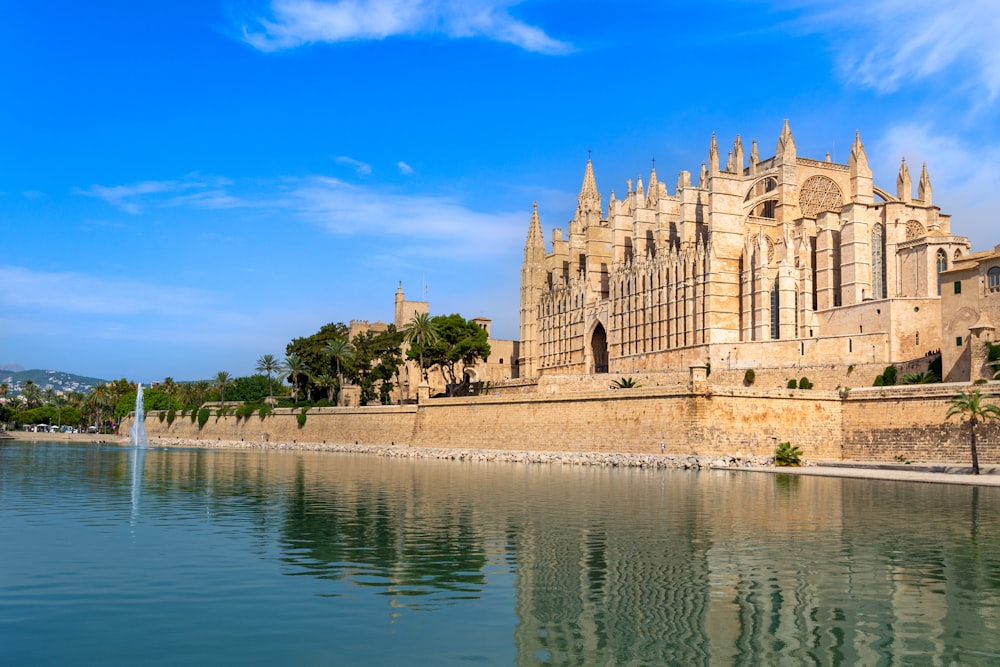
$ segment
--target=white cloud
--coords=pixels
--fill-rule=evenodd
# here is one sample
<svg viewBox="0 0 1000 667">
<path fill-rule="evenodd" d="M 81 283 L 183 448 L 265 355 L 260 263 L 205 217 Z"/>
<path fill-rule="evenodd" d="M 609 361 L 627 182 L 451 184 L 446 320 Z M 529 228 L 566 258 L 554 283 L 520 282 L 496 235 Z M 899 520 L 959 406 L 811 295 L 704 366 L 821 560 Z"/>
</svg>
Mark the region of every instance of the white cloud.
<svg viewBox="0 0 1000 667">
<path fill-rule="evenodd" d="M 523 23 L 510 15 L 507 7 L 517 4 L 515 0 L 271 0 L 269 18 L 258 17 L 243 26 L 243 40 L 261 51 L 273 51 L 315 43 L 360 40 L 379 40 L 394 36 L 410 36 L 440 34 L 455 38 L 480 37 L 514 45 L 529 51 L 552 54 L 565 53 L 571 50 L 570 45 L 550 37 L 540 28 Z"/>
<path fill-rule="evenodd" d="M 530 219 L 530 212 L 484 212 L 472 210 L 456 198 L 448 196 L 398 194 L 347 184 L 336 179 L 316 177 L 294 183 L 288 188 L 283 205 L 303 219 L 338 235 L 380 235 L 411 240 L 399 250 L 404 253 L 458 256 L 468 252 L 483 256 L 509 253 L 512 247 L 519 249 Z"/>
<path fill-rule="evenodd" d="M 791 6 L 803 11 L 796 23 L 807 31 L 825 36 L 836 54 L 845 77 L 850 81 L 881 92 L 892 92 L 946 71 L 950 77 L 949 86 L 966 88 L 968 93 L 983 88 L 989 101 L 994 100 L 1000 91 L 1000 6 L 995 0 L 964 0 L 960 3 L 950 3 L 937 0 L 871 0 L 860 7 L 853 3 L 841 3 L 816 0 L 792 0 Z M 785 9 L 790 6 L 787 0 L 778 7 Z"/>
<path fill-rule="evenodd" d="M 87 188 L 75 188 L 74 193 L 100 199 L 113 206 L 131 214 L 139 214 L 147 206 L 155 202 L 164 203 L 203 202 L 203 208 L 230 208 L 239 204 L 234 200 L 222 200 L 222 188 L 232 183 L 227 179 L 218 178 L 204 179 L 195 174 L 179 180 L 149 180 L 131 184 L 114 186 L 92 185 Z M 197 192 L 184 195 L 192 190 Z"/>
<path fill-rule="evenodd" d="M 397 162 L 397 166 L 401 174 L 406 175 L 411 175 L 414 173 L 414 169 L 409 165 L 402 161 Z"/>
<path fill-rule="evenodd" d="M 368 175 L 372 173 L 372 167 L 368 164 L 346 156 L 339 156 L 334 159 L 338 164 L 345 164 L 350 166 L 360 175 Z"/>
</svg>

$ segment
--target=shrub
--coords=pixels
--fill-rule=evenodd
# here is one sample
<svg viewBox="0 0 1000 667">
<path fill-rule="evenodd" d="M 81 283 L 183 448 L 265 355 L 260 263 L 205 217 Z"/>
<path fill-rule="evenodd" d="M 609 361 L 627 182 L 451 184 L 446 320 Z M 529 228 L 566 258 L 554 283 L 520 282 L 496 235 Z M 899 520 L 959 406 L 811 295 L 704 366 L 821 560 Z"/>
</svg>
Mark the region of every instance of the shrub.
<svg viewBox="0 0 1000 667">
<path fill-rule="evenodd" d="M 748 368 L 745 372 L 743 382 L 745 386 L 753 386 L 755 379 L 755 372 L 753 368 Z"/>
<path fill-rule="evenodd" d="M 304 426 L 306 422 L 307 418 L 306 412 L 307 412 L 310 406 L 304 406 L 301 410 L 297 416 L 297 421 L 299 429 Z"/>
<path fill-rule="evenodd" d="M 801 465 L 801 458 L 802 454 L 801 450 L 797 447 L 792 446 L 790 442 L 781 442 L 775 451 L 775 465 L 779 467 L 795 467 Z"/>
<path fill-rule="evenodd" d="M 161 423 L 165 420 L 166 416 L 165 412 L 163 411 L 159 411 L 158 414 L 158 418 Z"/>
<path fill-rule="evenodd" d="M 634 378 L 629 377 L 627 378 L 620 378 L 613 382 L 613 387 L 621 389 L 632 388 L 639 388 L 641 385 Z"/>
<path fill-rule="evenodd" d="M 794 379 L 789 379 L 786 386 L 789 389 L 796 389 L 798 386 L 797 381 Z"/>
<path fill-rule="evenodd" d="M 236 408 L 235 413 L 234 413 L 237 419 L 245 418 L 249 418 L 253 413 L 255 409 L 255 406 L 248 404 L 243 404 Z"/>
<path fill-rule="evenodd" d="M 262 420 L 268 415 L 273 412 L 273 407 L 269 404 L 264 404 L 259 409 L 259 418 Z"/>
<path fill-rule="evenodd" d="M 177 414 L 175 408 L 170 408 L 167 412 L 166 419 L 168 426 L 172 424 L 176 418 Z"/>
<path fill-rule="evenodd" d="M 873 385 L 873 386 L 878 387 L 886 386 L 885 385 L 884 379 L 882 375 L 878 375 L 875 379 Z"/>
<path fill-rule="evenodd" d="M 211 412 L 209 408 L 200 408 L 197 413 L 197 420 L 199 429 L 203 428 L 203 427 L 208 420 L 210 416 Z M 192 413 L 193 418 L 195 413 Z"/>
<path fill-rule="evenodd" d="M 897 378 L 897 369 L 892 365 L 886 367 L 882 374 L 885 386 L 891 386 L 896 384 Z"/>
<path fill-rule="evenodd" d="M 812 389 L 814 385 L 809 381 L 807 377 L 803 376 L 798 383 L 798 389 Z"/>
</svg>

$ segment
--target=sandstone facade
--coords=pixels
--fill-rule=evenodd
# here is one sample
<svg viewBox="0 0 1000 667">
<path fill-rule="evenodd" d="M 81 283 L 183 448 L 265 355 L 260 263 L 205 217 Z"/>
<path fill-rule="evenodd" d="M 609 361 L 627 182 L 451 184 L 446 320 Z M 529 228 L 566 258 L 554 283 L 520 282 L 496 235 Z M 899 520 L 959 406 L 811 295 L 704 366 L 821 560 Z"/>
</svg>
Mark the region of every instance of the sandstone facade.
<svg viewBox="0 0 1000 667">
<path fill-rule="evenodd" d="M 997 340 L 995 327 L 1000 321 L 1000 245 L 991 250 L 968 255 L 956 260 L 953 267 L 941 274 L 942 290 L 941 322 L 942 334 L 942 372 L 946 381 L 975 381 L 981 379 L 992 379 L 998 370 L 987 363 L 987 341 L 993 343 Z"/>
<path fill-rule="evenodd" d="M 536 207 L 531 219 L 522 264 L 519 376 L 529 378 L 560 374 L 636 373 L 711 364 L 713 371 L 822 365 L 890 364 L 918 359 L 941 347 L 939 273 L 969 253 L 969 240 L 951 234 L 949 217 L 933 204 L 930 179 L 925 165 L 918 180 L 916 197 L 905 159 L 900 167 L 895 195 L 874 185 L 864 146 L 856 134 L 848 164 L 799 157 L 786 121 L 772 157 L 760 158 L 755 141 L 746 156 L 739 136 L 723 162 L 714 136 L 696 184 L 688 171 L 681 171 L 672 195 L 653 169 L 647 186 L 629 181 L 624 198 L 612 192 L 605 210 L 590 159 L 587 163 L 576 211 L 566 234 L 555 228 L 547 249 Z"/>
</svg>

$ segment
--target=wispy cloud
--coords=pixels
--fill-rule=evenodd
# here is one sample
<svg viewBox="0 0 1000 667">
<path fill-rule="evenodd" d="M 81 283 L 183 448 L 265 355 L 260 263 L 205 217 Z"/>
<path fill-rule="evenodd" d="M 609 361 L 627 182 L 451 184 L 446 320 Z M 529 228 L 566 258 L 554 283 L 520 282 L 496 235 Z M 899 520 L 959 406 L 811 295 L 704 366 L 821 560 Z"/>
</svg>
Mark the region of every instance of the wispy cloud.
<svg viewBox="0 0 1000 667">
<path fill-rule="evenodd" d="M 402 161 L 397 162 L 397 167 L 402 175 L 411 175 L 414 173 L 414 169 L 409 165 Z"/>
<path fill-rule="evenodd" d="M 372 167 L 366 163 L 347 156 L 339 156 L 334 159 L 337 163 L 351 166 L 359 175 L 368 175 L 372 173 Z"/>
<path fill-rule="evenodd" d="M 363 40 L 379 40 L 395 36 L 443 35 L 454 38 L 480 37 L 513 45 L 529 51 L 548 54 L 566 53 L 573 49 L 569 44 L 549 37 L 542 29 L 525 23 L 511 16 L 508 9 L 516 0 L 271 0 L 269 16 L 259 16 L 245 22 L 242 27 L 244 41 L 262 51 L 274 51 L 315 43 Z"/>
<path fill-rule="evenodd" d="M 965 0 L 958 4 L 929 0 L 869 0 L 861 9 L 854 3 L 833 3 L 822 0 L 786 0 L 780 4 L 780 9 L 795 8 L 801 12 L 796 23 L 809 32 L 824 35 L 837 56 L 844 75 L 851 82 L 885 93 L 908 87 L 932 76 L 944 73 L 953 74 L 950 85 L 984 90 L 990 102 L 1000 93 L 1000 7 L 996 0 Z"/>
<path fill-rule="evenodd" d="M 75 188 L 74 193 L 82 195 L 97 198 L 128 213 L 139 214 L 145 206 L 154 201 L 179 203 L 184 202 L 203 202 L 205 208 L 230 208 L 236 205 L 235 201 L 227 201 L 224 206 L 219 198 L 220 192 L 219 188 L 231 184 L 229 180 L 220 178 L 206 179 L 194 175 L 178 180 L 150 180 L 126 185 L 106 186 L 95 184 L 85 188 Z"/>
<path fill-rule="evenodd" d="M 284 205 L 302 219 L 337 235 L 360 235 L 379 234 L 410 241 L 399 248 L 400 253 L 424 253 L 455 256 L 464 253 L 474 253 L 479 256 L 492 256 L 509 253 L 511 248 L 519 248 L 531 214 L 525 211 L 475 211 L 453 196 L 396 194 L 348 184 L 336 179 L 315 177 L 293 183 L 286 191 Z"/>
</svg>

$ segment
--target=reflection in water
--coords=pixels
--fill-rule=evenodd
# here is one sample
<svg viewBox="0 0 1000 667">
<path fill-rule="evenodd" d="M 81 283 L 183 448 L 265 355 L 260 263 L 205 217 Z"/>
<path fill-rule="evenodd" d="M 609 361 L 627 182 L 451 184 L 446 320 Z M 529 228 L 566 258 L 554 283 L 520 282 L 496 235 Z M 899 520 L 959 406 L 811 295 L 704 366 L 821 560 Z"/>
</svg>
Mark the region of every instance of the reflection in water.
<svg viewBox="0 0 1000 667">
<path fill-rule="evenodd" d="M 311 618 L 348 608 L 351 614 L 391 614 L 400 634 L 380 635 L 368 615 L 352 630 L 368 661 L 389 662 L 409 626 L 437 635 L 422 640 L 446 647 L 467 629 L 462 622 L 489 601 L 499 627 L 473 636 L 479 662 L 514 651 L 520 665 L 663 664 L 704 665 L 781 664 L 987 664 L 1000 659 L 1000 498 L 999 490 L 716 471 L 698 473 L 406 460 L 299 452 L 142 450 L 130 450 L 132 518 L 144 530 L 192 525 L 191 530 L 252 537 L 253 550 L 230 558 L 273 559 L 282 573 L 275 590 L 308 588 L 309 601 L 278 599 L 285 616 L 300 608 Z M 25 448 L 16 462 L 5 451 L 0 490 L 9 509 L 15 497 L 45 494 L 34 476 L 54 469 L 63 489 L 95 505 L 125 486 L 124 450 L 69 451 L 81 459 L 69 464 L 53 453 Z M 202 605 L 211 603 L 213 591 L 204 591 Z"/>
</svg>

